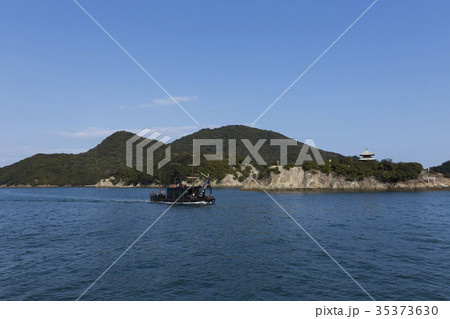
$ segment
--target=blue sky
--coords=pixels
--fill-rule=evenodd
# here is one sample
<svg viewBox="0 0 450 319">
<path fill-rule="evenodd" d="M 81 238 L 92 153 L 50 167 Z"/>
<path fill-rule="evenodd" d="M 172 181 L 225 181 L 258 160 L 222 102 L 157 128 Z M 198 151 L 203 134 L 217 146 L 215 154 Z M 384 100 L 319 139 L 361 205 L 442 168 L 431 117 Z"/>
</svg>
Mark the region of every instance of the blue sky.
<svg viewBox="0 0 450 319">
<path fill-rule="evenodd" d="M 0 10 L 0 167 L 37 153 L 78 152 L 91 148 L 112 132 L 122 129 L 139 131 L 144 128 L 155 128 L 176 138 L 204 127 L 251 123 L 374 1 L 356 0 L 262 1 L 110 1 L 78 0 L 134 57 L 200 122 L 200 128 L 175 105 L 167 100 L 167 96 L 70 0 L 24 1 L 4 0 Z M 394 1 L 380 0 L 271 110 L 256 123 L 256 127 L 274 130 L 299 140 L 313 138 L 319 148 L 349 155 L 358 154 L 367 147 L 379 158 L 391 158 L 396 161 L 418 161 L 428 167 L 450 159 L 450 135 L 448 129 L 450 114 L 450 1 Z"/>
</svg>

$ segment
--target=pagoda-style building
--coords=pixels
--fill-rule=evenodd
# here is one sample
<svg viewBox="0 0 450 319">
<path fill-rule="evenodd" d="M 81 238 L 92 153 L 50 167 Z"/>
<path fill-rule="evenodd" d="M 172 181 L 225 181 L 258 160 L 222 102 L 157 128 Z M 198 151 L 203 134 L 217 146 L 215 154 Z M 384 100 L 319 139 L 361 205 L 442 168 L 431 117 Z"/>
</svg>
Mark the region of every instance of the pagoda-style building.
<svg viewBox="0 0 450 319">
<path fill-rule="evenodd" d="M 361 158 L 358 160 L 363 161 L 372 161 L 377 159 L 373 158 L 373 157 L 375 154 L 371 152 L 366 148 L 366 150 L 362 153 L 360 154 Z"/>
</svg>

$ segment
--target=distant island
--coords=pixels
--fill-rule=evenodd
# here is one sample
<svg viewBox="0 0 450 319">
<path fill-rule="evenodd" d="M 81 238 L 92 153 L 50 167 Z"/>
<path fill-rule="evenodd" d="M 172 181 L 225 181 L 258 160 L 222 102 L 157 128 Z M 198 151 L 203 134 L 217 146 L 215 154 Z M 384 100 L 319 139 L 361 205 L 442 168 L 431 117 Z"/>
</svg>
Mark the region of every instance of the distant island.
<svg viewBox="0 0 450 319">
<path fill-rule="evenodd" d="M 160 175 L 162 184 L 171 184 L 178 176 L 185 178 L 192 173 L 192 139 L 236 139 L 236 165 L 229 165 L 228 158 L 218 161 L 204 161 L 196 168 L 209 175 L 215 187 L 240 187 L 245 190 L 255 190 L 259 188 L 257 184 L 253 182 L 253 178 L 266 188 L 273 190 L 417 190 L 428 189 L 448 189 L 450 185 L 450 161 L 425 171 L 420 163 L 395 163 L 389 160 L 362 162 L 355 156 L 347 156 L 323 150 L 318 150 L 325 161 L 325 165 L 319 165 L 314 162 L 304 162 L 301 167 L 294 164 L 303 143 L 291 147 L 293 151 L 288 153 L 288 165 L 279 165 L 280 148 L 266 143 L 258 150 L 268 165 L 258 165 L 253 162 L 245 166 L 241 164 L 249 152 L 239 140 L 244 138 L 249 140 L 254 144 L 260 139 L 288 139 L 280 133 L 241 125 L 232 125 L 213 129 L 203 129 L 170 143 L 172 155 L 171 161 L 159 171 L 155 170 L 157 176 L 151 176 L 126 166 L 125 144 L 128 139 L 134 136 L 132 132 L 120 131 L 108 137 L 95 147 L 87 152 L 78 154 L 37 154 L 18 162 L 0 169 L 0 187 L 86 186 L 107 187 L 150 187 L 158 185 Z M 155 162 L 165 157 L 162 147 L 155 152 Z M 209 146 L 202 148 L 202 153 L 215 153 L 215 148 Z M 228 145 L 224 142 L 224 154 L 228 154 Z M 149 146 L 155 141 L 149 141 Z"/>
</svg>

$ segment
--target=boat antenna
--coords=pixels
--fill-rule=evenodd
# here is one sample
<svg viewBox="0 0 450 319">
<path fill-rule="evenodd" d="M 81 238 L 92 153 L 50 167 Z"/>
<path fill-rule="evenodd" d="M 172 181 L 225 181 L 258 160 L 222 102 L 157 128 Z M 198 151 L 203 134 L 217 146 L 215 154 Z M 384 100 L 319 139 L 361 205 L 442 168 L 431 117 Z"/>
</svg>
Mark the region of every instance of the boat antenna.
<svg viewBox="0 0 450 319">
<path fill-rule="evenodd" d="M 161 193 L 162 186 L 161 183 L 161 172 L 159 172 L 159 179 L 155 179 L 157 178 L 154 179 L 159 183 L 159 192 Z"/>
</svg>

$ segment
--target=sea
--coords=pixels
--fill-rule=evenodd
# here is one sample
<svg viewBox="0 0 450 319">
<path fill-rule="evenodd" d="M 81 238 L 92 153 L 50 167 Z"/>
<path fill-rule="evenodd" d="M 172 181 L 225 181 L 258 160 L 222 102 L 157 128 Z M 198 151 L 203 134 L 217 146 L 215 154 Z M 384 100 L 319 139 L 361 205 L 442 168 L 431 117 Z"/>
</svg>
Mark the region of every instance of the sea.
<svg viewBox="0 0 450 319">
<path fill-rule="evenodd" d="M 450 300 L 450 192 L 280 193 L 246 192 L 235 189 L 215 189 L 216 204 L 200 206 L 171 206 L 148 202 L 151 189 L 139 188 L 2 188 L 0 192 L 0 300 L 373 300 Z"/>
</svg>

